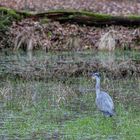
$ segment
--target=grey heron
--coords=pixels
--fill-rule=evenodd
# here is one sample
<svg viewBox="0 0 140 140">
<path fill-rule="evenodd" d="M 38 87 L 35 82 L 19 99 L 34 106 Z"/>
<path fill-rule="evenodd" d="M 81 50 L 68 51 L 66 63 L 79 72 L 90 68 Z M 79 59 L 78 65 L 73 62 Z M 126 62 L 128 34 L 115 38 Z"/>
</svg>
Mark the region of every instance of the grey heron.
<svg viewBox="0 0 140 140">
<path fill-rule="evenodd" d="M 113 100 L 112 99 L 108 93 L 103 91 L 101 91 L 100 86 L 100 77 L 99 73 L 92 73 L 91 75 L 92 79 L 96 79 L 96 87 L 95 85 L 96 93 L 96 105 L 99 110 L 105 115 L 103 116 L 113 117 L 111 116 L 115 115 L 114 106 Z"/>
</svg>

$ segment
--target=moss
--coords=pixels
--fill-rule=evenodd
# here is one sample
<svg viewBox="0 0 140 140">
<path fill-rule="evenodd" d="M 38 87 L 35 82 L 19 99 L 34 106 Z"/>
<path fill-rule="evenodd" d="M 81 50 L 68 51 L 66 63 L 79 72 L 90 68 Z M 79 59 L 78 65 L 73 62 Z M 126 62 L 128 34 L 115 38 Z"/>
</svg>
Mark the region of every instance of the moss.
<svg viewBox="0 0 140 140">
<path fill-rule="evenodd" d="M 140 16 L 138 15 L 129 15 L 127 18 L 134 20 L 140 20 Z"/>
<path fill-rule="evenodd" d="M 19 20 L 21 19 L 20 15 L 15 12 L 15 11 L 4 7 L 0 7 L 0 30 L 6 30 L 8 27 L 9 26 L 12 24 L 12 21 Z"/>
<path fill-rule="evenodd" d="M 96 17 L 98 19 L 108 19 L 113 17 L 113 16 L 106 14 L 102 14 L 90 12 L 82 11 L 80 12 L 81 14 L 82 16 L 82 14 L 87 16 Z"/>
<path fill-rule="evenodd" d="M 75 16 L 79 16 L 77 15 L 83 16 L 81 15 L 85 16 L 94 17 L 98 19 L 103 19 L 101 20 L 106 19 L 108 19 L 113 17 L 115 17 L 107 14 L 102 14 L 90 12 L 80 10 L 80 11 L 68 9 L 67 10 L 61 9 L 57 10 L 51 10 L 47 12 L 50 13 L 63 13 L 70 14 L 69 18 L 70 17 L 73 18 Z"/>
<path fill-rule="evenodd" d="M 32 16 L 36 15 L 35 14 L 27 11 L 16 11 L 16 13 L 20 15 L 20 17 L 24 18 Z"/>
<path fill-rule="evenodd" d="M 0 30 L 7 30 L 10 25 L 11 25 L 13 21 L 17 21 L 23 19 L 25 17 L 27 17 L 33 14 L 26 12 L 22 11 L 24 12 L 19 12 L 15 10 L 10 9 L 5 7 L 0 7 Z"/>
<path fill-rule="evenodd" d="M 3 7 L 0 7 L 0 13 L 3 13 L 3 15 L 6 15 L 10 16 L 15 19 L 20 19 L 20 15 L 16 13 L 16 11 Z"/>
</svg>

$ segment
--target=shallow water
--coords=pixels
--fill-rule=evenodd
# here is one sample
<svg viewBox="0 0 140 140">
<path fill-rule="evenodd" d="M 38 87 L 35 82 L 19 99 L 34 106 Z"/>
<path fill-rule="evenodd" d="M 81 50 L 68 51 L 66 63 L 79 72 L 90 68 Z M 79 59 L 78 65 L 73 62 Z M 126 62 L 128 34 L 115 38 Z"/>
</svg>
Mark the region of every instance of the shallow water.
<svg viewBox="0 0 140 140">
<path fill-rule="evenodd" d="M 65 75 L 46 80 L 47 77 L 43 79 L 35 78 L 29 79 L 31 78 L 25 79 L 21 77 L 16 78 L 17 73 L 26 72 L 27 76 L 29 76 L 27 72 L 29 67 L 35 64 L 35 68 L 41 71 L 44 70 L 44 78 L 46 75 L 46 67 L 51 71 L 51 67 L 57 67 L 57 61 L 70 63 L 82 61 L 88 62 L 89 61 L 102 61 L 104 65 L 111 66 L 115 66 L 118 62 L 130 60 L 140 60 L 140 53 L 135 51 L 117 51 L 113 53 L 88 51 L 84 52 L 63 52 L 53 53 L 55 52 L 46 53 L 42 51 L 37 51 L 33 53 L 17 52 L 17 53 L 2 51 L 0 57 L 0 74 L 1 78 L 0 87 L 0 108 L 1 106 L 0 115 L 0 139 L 63 139 L 78 140 L 103 139 L 108 140 L 133 139 L 140 140 L 140 124 L 139 126 L 140 118 L 140 77 L 134 75 L 127 77 L 112 78 L 107 72 L 103 71 L 101 73 L 101 87 L 111 95 L 115 104 L 116 116 L 112 118 L 106 118 L 96 109 L 95 102 L 95 81 L 92 81 L 86 74 L 78 75 L 77 77 L 73 76 L 66 77 Z"/>
</svg>

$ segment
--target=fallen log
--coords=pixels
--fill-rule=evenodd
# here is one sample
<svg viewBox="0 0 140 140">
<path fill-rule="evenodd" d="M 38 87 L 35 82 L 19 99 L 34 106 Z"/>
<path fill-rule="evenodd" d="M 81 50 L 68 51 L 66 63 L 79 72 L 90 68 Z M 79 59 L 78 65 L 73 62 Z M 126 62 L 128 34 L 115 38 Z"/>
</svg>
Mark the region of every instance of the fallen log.
<svg viewBox="0 0 140 140">
<path fill-rule="evenodd" d="M 140 16 L 138 15 L 120 16 L 115 16 L 106 14 L 102 14 L 91 12 L 84 11 L 78 10 L 71 10 L 67 9 L 57 10 L 53 10 L 40 13 L 36 13 L 30 12 L 13 10 L 8 8 L 2 7 L 0 7 L 0 13 L 8 13 L 8 16 L 13 16 L 15 19 L 15 17 L 19 20 L 25 18 L 32 18 L 36 20 L 40 19 L 41 18 L 47 18 L 53 21 L 58 21 L 62 23 L 66 23 L 67 22 L 72 23 L 76 23 L 81 25 L 98 26 L 104 26 L 109 25 L 107 26 L 114 25 L 131 26 L 140 26 Z M 4 15 L 2 14 L 1 14 L 2 16 Z"/>
<path fill-rule="evenodd" d="M 107 26 L 114 25 L 131 26 L 140 26 L 140 16 L 133 15 L 129 16 L 115 16 L 106 14 L 102 14 L 90 12 L 85 11 L 71 10 L 54 10 L 52 11 L 47 11 L 47 12 L 31 14 L 32 13 L 27 14 L 29 17 L 37 19 L 40 18 L 47 18 L 52 20 L 53 21 L 59 21 L 61 23 L 65 23 L 67 22 L 72 23 L 76 23 L 81 25 L 96 26 L 104 26 L 109 25 Z M 24 14 L 25 13 L 19 12 L 17 13 L 22 14 Z"/>
</svg>

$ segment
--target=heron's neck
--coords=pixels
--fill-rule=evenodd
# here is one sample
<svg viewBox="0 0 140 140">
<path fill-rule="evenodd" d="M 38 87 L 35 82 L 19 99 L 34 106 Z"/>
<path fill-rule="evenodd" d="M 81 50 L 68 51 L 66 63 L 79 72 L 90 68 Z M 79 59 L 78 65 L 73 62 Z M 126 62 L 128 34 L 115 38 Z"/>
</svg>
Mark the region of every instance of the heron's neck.
<svg viewBox="0 0 140 140">
<path fill-rule="evenodd" d="M 96 95 L 97 97 L 100 93 L 100 78 L 96 78 L 96 87 L 95 85 L 96 91 Z"/>
</svg>

